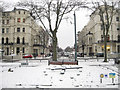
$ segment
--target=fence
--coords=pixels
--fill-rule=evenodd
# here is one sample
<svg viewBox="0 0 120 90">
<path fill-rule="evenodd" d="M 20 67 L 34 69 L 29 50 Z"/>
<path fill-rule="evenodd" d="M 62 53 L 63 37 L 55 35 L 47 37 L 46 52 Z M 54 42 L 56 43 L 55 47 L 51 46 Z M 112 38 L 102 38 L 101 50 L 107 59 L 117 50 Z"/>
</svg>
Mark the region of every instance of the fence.
<svg viewBox="0 0 120 90">
<path fill-rule="evenodd" d="M 17 61 L 22 59 L 20 55 L 10 56 L 12 55 L 8 56 L 10 55 L 5 55 L 4 57 L 3 55 L 2 61 Z"/>
</svg>

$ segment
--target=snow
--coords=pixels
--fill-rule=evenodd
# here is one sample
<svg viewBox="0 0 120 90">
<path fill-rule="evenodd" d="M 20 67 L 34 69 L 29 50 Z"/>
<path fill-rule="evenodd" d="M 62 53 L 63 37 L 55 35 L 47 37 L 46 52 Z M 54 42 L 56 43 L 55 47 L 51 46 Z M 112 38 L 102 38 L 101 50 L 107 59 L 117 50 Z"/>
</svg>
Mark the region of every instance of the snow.
<svg viewBox="0 0 120 90">
<path fill-rule="evenodd" d="M 48 61 L 47 60 L 43 60 L 39 61 L 40 60 L 34 60 L 28 61 L 28 65 L 21 65 L 21 63 L 26 63 L 25 59 L 21 61 L 12 63 L 0 63 L 0 75 L 1 79 L 0 84 L 0 89 L 3 88 L 118 88 L 118 85 L 112 85 L 112 80 L 113 79 L 109 78 L 109 73 L 116 73 L 116 75 L 114 79 L 114 83 L 117 84 L 118 84 L 118 69 L 112 60 L 107 63 L 105 63 L 101 60 L 97 61 L 98 60 L 87 60 L 86 62 L 83 60 L 79 60 L 79 64 L 77 65 L 48 65 Z M 108 75 L 108 77 L 106 77 L 102 78 L 102 83 L 100 82 L 101 78 L 100 79 L 100 74 Z M 13 69 L 13 72 L 8 72 L 8 70 L 10 67 L 12 71 Z M 72 69 L 65 69 L 67 68 L 74 68 Z M 58 70 L 54 70 L 57 68 L 59 68 Z M 77 68 L 77 67 L 81 67 L 82 68 Z M 75 69 L 76 68 L 78 69 Z"/>
</svg>

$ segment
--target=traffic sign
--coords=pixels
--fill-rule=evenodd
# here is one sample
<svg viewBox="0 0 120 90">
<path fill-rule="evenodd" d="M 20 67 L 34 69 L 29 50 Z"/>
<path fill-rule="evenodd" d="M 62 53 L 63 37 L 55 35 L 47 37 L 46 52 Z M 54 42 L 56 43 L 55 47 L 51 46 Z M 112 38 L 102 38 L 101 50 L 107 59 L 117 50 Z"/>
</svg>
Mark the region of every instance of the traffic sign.
<svg viewBox="0 0 120 90">
<path fill-rule="evenodd" d="M 115 78 L 115 75 L 117 74 L 113 73 L 109 73 L 109 78 Z"/>
<path fill-rule="evenodd" d="M 102 74 L 99 75 L 101 76 L 99 77 L 104 78 L 104 75 Z"/>
</svg>

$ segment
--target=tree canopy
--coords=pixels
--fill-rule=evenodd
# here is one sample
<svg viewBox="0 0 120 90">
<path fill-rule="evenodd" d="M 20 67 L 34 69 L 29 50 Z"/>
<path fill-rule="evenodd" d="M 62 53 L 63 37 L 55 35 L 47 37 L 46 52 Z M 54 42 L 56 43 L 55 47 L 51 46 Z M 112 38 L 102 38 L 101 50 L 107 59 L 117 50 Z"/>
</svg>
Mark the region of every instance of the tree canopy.
<svg viewBox="0 0 120 90">
<path fill-rule="evenodd" d="M 83 0 L 43 0 L 39 1 L 35 1 L 37 2 L 27 1 L 21 2 L 20 1 L 19 6 L 23 6 L 28 8 L 30 10 L 31 14 L 31 16 L 35 17 L 33 18 L 39 20 L 43 27 L 48 33 L 50 36 L 52 40 L 53 54 L 53 60 L 57 60 L 57 41 L 58 43 L 57 34 L 58 30 L 61 23 L 63 19 L 67 19 L 70 18 L 66 15 L 73 11 L 77 10 L 82 7 L 85 7 L 85 4 L 87 3 L 83 2 L 81 1 Z"/>
</svg>

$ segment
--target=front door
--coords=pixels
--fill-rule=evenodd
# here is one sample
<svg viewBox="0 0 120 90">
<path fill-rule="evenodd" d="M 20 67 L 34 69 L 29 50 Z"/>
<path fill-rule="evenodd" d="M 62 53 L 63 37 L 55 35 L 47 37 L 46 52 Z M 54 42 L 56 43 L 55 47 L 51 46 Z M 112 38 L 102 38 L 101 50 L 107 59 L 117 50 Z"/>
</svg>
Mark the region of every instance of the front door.
<svg viewBox="0 0 120 90">
<path fill-rule="evenodd" d="M 118 50 L 117 48 L 119 54 L 120 52 L 120 45 L 118 45 Z"/>
<path fill-rule="evenodd" d="M 19 46 L 18 48 L 17 46 L 17 52 L 16 50 L 17 56 L 19 54 L 20 50 Z"/>
<path fill-rule="evenodd" d="M 7 55 L 9 55 L 9 48 L 7 46 Z"/>
</svg>

